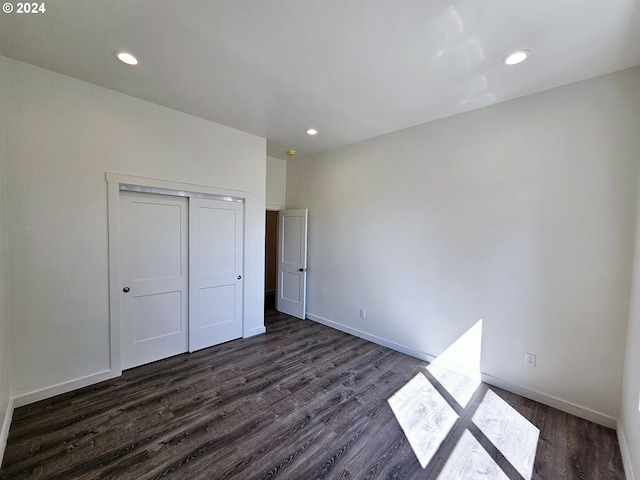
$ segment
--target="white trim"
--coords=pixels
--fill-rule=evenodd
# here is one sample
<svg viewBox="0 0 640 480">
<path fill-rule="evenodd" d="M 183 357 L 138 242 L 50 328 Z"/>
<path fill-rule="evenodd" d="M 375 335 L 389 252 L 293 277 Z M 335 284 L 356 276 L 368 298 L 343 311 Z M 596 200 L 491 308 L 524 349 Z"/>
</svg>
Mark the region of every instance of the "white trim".
<svg viewBox="0 0 640 480">
<path fill-rule="evenodd" d="M 14 408 L 18 408 L 27 405 L 65 393 L 104 381 L 119 376 L 113 374 L 111 370 L 102 370 L 104 371 L 82 377 L 38 390 L 22 395 L 17 396 L 13 398 L 14 402 Z"/>
<path fill-rule="evenodd" d="M 119 248 L 120 242 L 120 193 L 118 181 L 109 181 L 109 174 L 107 174 L 108 190 L 108 258 L 109 290 L 110 357 L 109 362 L 111 370 L 116 377 L 122 374 L 121 340 L 120 297 L 120 252 Z"/>
<path fill-rule="evenodd" d="M 313 314 L 307 313 L 306 318 L 313 321 L 361 338 L 391 349 L 428 362 L 434 361 L 436 357 L 423 352 L 420 352 L 406 346 L 368 333 L 324 318 Z"/>
<path fill-rule="evenodd" d="M 243 337 L 243 338 L 247 338 L 261 334 L 267 333 L 266 332 L 266 327 L 262 326 L 260 327 L 255 327 L 251 329 L 249 329 Z"/>
<path fill-rule="evenodd" d="M 118 184 L 136 185 L 142 187 L 164 189 L 169 190 L 190 192 L 218 196 L 227 196 L 247 199 L 249 192 L 239 190 L 225 189 L 209 186 L 193 184 L 136 176 L 119 174 L 106 172 L 106 181 L 109 183 L 113 182 Z"/>
<path fill-rule="evenodd" d="M 636 477 L 634 475 L 632 464 L 632 460 L 624 432 L 623 426 L 620 420 L 618 420 L 617 425 L 617 433 L 625 474 L 627 480 L 636 480 Z"/>
<path fill-rule="evenodd" d="M 611 428 L 616 428 L 616 418 L 559 398 L 483 373 L 480 374 L 483 382 L 522 396 L 557 409 Z M 406 346 L 362 331 L 313 314 L 307 313 L 306 318 L 316 322 L 372 342 L 425 361 L 432 362 L 436 357 L 425 352 L 421 352 Z"/>
<path fill-rule="evenodd" d="M 519 395 L 565 412 L 610 428 L 615 429 L 616 427 L 617 419 L 611 416 L 557 397 L 495 377 L 481 372 L 481 378 L 483 382 Z"/>
<path fill-rule="evenodd" d="M 14 410 L 14 399 L 10 397 L 9 401 L 0 433 L 0 464 L 2 464 L 2 460 L 7 443 L 9 432 Z"/>
<path fill-rule="evenodd" d="M 265 206 L 266 210 L 273 211 L 277 211 L 286 209 L 284 205 L 276 204 L 266 204 Z"/>
</svg>

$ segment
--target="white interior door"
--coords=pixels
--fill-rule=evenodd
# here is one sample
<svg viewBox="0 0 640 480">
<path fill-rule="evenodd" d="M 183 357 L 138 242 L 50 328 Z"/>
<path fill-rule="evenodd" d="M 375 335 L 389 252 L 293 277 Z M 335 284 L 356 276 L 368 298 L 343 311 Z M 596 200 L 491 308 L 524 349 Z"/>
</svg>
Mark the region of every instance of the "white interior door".
<svg viewBox="0 0 640 480">
<path fill-rule="evenodd" d="M 189 352 L 238 338 L 242 336 L 243 258 L 243 236 L 244 224 L 242 203 L 191 197 L 190 202 L 189 235 L 189 280 L 190 284 L 189 293 L 190 319 L 189 326 Z"/>
<path fill-rule="evenodd" d="M 307 222 L 308 212 L 306 208 L 296 210 L 281 210 L 279 214 L 278 281 L 277 310 L 301 319 L 305 319 L 306 309 L 306 279 L 307 257 Z"/>
<path fill-rule="evenodd" d="M 133 192 L 120 191 L 121 215 L 121 272 L 122 360 L 124 369 L 151 362 L 187 351 L 188 299 L 188 251 L 187 246 L 188 204 L 186 198 Z"/>
</svg>

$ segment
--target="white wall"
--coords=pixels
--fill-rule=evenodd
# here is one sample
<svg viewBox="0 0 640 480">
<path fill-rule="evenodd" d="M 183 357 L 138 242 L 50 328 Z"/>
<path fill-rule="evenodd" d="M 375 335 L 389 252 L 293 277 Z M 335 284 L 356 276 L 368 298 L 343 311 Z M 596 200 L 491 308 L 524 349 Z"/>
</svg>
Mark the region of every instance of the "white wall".
<svg viewBox="0 0 640 480">
<path fill-rule="evenodd" d="M 245 302 L 245 322 L 251 330 L 263 326 L 264 229 L 266 158 L 265 140 L 239 131 L 12 60 L 5 59 L 4 81 L 6 133 L 5 139 L 10 259 L 9 263 L 11 327 L 13 370 L 13 396 L 19 398 L 37 391 L 95 374 L 109 368 L 108 254 L 107 233 L 107 187 L 104 172 L 110 172 L 250 192 L 252 201 L 246 203 Z"/>
<path fill-rule="evenodd" d="M 8 301 L 8 281 L 7 248 L 8 242 L 6 208 L 4 134 L 4 117 L 3 112 L 4 96 L 3 81 L 4 59 L 0 55 L 0 459 L 2 458 L 7 438 L 12 411 L 11 404 L 11 357 L 10 324 Z"/>
<path fill-rule="evenodd" d="M 487 379 L 612 426 L 618 416 L 630 286 L 638 171 L 640 96 L 640 67 L 496 105 L 287 163 L 287 208 L 309 208 L 308 312 L 311 318 L 385 342 L 424 357 L 437 356 L 479 319 L 484 319 L 482 369 Z M 537 367 L 524 366 L 524 352 L 537 354 Z M 367 319 L 359 318 L 359 308 L 367 309 Z"/>
<path fill-rule="evenodd" d="M 618 426 L 618 435 L 623 456 L 625 460 L 625 466 L 628 480 L 640 479 L 640 199 L 639 197 L 637 212 L 635 246 L 635 254 L 633 266 L 633 278 L 630 307 L 630 312 L 627 339 L 620 418 Z M 640 121 L 637 125 L 639 136 L 640 134 Z"/>
<path fill-rule="evenodd" d="M 266 162 L 266 205 L 268 209 L 275 210 L 285 209 L 286 200 L 286 169 L 287 161 L 271 157 L 267 157 Z"/>
</svg>

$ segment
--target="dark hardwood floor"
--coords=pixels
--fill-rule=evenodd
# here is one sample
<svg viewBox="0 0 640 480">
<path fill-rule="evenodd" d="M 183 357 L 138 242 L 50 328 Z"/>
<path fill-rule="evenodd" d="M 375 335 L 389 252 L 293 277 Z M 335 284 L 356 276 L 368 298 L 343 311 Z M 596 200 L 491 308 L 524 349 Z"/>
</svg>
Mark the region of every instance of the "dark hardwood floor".
<svg viewBox="0 0 640 480">
<path fill-rule="evenodd" d="M 498 467 L 501 476 L 478 475 L 472 478 L 523 478 L 500 450 L 470 420 L 489 388 L 540 430 L 533 468 L 532 479 L 624 479 L 624 474 L 615 431 L 484 384 L 477 390 L 466 409 L 455 406 L 459 417 L 428 466 L 422 469 L 387 400 L 415 376 L 425 372 L 426 363 L 310 321 L 271 312 L 266 317 L 267 334 L 231 342 L 191 354 L 181 355 L 124 372 L 124 376 L 15 410 L 1 472 L 1 479 L 262 479 L 462 479 L 467 477 L 439 476 L 462 436 L 475 438 Z"/>
</svg>

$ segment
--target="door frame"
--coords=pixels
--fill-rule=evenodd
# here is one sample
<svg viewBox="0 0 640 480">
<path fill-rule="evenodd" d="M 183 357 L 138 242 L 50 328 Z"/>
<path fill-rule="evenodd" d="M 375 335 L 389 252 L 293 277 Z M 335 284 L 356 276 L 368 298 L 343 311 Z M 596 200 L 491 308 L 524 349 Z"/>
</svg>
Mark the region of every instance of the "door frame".
<svg viewBox="0 0 640 480">
<path fill-rule="evenodd" d="M 199 185 L 112 173 L 106 173 L 108 214 L 109 312 L 110 370 L 112 378 L 122 375 L 121 329 L 120 298 L 121 283 L 120 260 L 120 242 L 121 238 L 120 225 L 121 218 L 120 209 L 120 194 L 121 186 L 128 190 L 150 193 L 167 194 L 188 197 L 214 197 L 245 202 L 243 222 L 246 226 L 247 203 L 253 199 L 250 192 L 225 189 Z M 247 331 L 247 324 L 244 317 L 249 300 L 245 294 L 242 301 L 243 305 L 243 338 L 256 333 Z M 243 264 L 246 269 L 247 261 L 247 239 L 246 231 L 243 237 Z M 243 270 L 243 278 L 246 276 Z"/>
<path fill-rule="evenodd" d="M 265 215 L 267 211 L 268 212 L 274 212 L 278 213 L 281 210 L 286 210 L 286 208 L 278 206 L 271 205 L 267 205 L 265 209 Z M 277 258 L 278 254 L 277 249 L 279 234 L 279 232 L 277 228 L 276 230 L 276 289 L 275 294 L 277 297 Z M 265 248 L 266 246 L 266 237 L 265 239 Z M 266 288 L 264 294 L 266 295 Z M 265 235 L 266 233 L 266 227 L 265 229 Z M 265 282 L 265 287 L 266 287 L 266 283 Z M 265 257 L 266 259 L 266 254 Z M 266 272 L 266 267 L 265 270 Z"/>
</svg>

